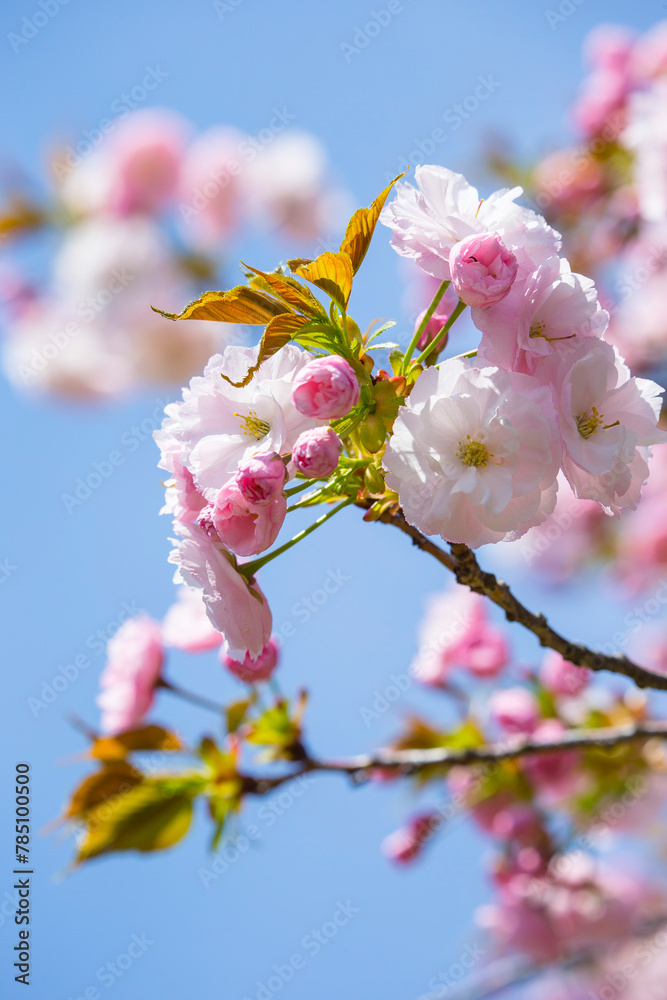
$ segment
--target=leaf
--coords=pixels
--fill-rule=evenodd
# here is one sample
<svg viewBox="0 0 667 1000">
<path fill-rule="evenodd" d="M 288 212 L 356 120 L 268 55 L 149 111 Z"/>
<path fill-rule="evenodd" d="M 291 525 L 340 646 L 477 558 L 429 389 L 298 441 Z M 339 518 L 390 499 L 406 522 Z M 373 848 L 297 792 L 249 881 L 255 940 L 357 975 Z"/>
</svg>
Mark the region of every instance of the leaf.
<svg viewBox="0 0 667 1000">
<path fill-rule="evenodd" d="M 369 344 L 373 341 L 379 336 L 387 330 L 391 328 L 396 325 L 396 321 L 392 320 L 388 320 L 381 325 L 372 335 L 366 337 L 365 344 Z M 370 328 L 369 326 L 369 332 L 372 327 L 372 323 Z"/>
<path fill-rule="evenodd" d="M 353 274 L 356 274 L 367 252 L 381 211 L 394 184 L 405 175 L 406 171 L 396 176 L 391 182 L 372 203 L 370 207 L 358 209 L 351 218 L 346 229 L 344 238 L 340 246 L 340 250 L 348 255 L 353 265 Z"/>
<path fill-rule="evenodd" d="M 250 271 L 264 279 L 272 291 L 276 295 L 293 308 L 310 316 L 317 317 L 325 316 L 325 312 L 321 304 L 310 291 L 307 287 L 287 276 L 264 272 L 249 265 L 243 264 Z"/>
<path fill-rule="evenodd" d="M 235 382 L 222 373 L 222 378 L 235 388 L 245 387 L 251 380 L 263 362 L 274 354 L 293 339 L 294 334 L 309 323 L 309 317 L 296 314 L 290 312 L 281 314 L 273 318 L 268 324 L 260 342 L 257 359 L 240 382 Z"/>
<path fill-rule="evenodd" d="M 249 742 L 256 744 L 286 748 L 297 742 L 300 736 L 300 725 L 289 716 L 289 703 L 280 700 L 274 707 L 267 710 L 251 724 L 247 738 Z"/>
<path fill-rule="evenodd" d="M 116 761 L 105 765 L 101 770 L 85 778 L 74 792 L 64 815 L 69 818 L 76 817 L 85 817 L 88 812 L 97 806 L 127 792 L 143 780 L 143 775 L 128 763 L 124 761 Z"/>
<path fill-rule="evenodd" d="M 103 808 L 105 813 L 97 819 L 93 816 L 85 835 L 78 847 L 77 858 L 79 862 L 114 851 L 137 850 L 144 852 L 164 849 L 173 845 L 185 835 L 191 823 L 193 809 L 192 796 L 177 786 L 172 790 L 168 781 L 146 780 L 124 795 L 118 796 L 114 809 Z"/>
<path fill-rule="evenodd" d="M 208 291 L 185 307 L 181 313 L 177 314 L 166 312 L 151 306 L 153 310 L 166 318 L 174 320 L 185 319 L 206 320 L 257 325 L 263 325 L 287 310 L 283 304 L 269 295 L 246 286 L 238 286 L 228 291 Z"/>
<path fill-rule="evenodd" d="M 383 342 L 385 343 L 376 344 L 366 347 L 366 351 L 376 350 L 383 349 L 396 349 L 399 345 L 394 342 Z"/>
<path fill-rule="evenodd" d="M 298 265 L 292 268 L 297 275 L 313 283 L 333 299 L 342 309 L 346 308 L 351 291 L 354 271 L 351 260 L 347 253 L 343 252 L 332 253 L 327 251 L 313 261 L 305 263 L 301 261 L 290 261 L 289 266 Z"/>
<path fill-rule="evenodd" d="M 254 703 L 254 699 L 250 698 L 235 702 L 227 706 L 226 711 L 226 715 L 227 729 L 228 733 L 233 733 L 237 731 L 245 719 L 250 706 Z"/>
<path fill-rule="evenodd" d="M 130 752 L 137 751 L 157 750 L 164 751 L 177 751 L 182 749 L 182 744 L 175 734 L 157 725 L 149 725 L 112 736 L 95 739 L 89 753 L 93 758 L 104 761 L 117 761 L 124 760 Z"/>
</svg>

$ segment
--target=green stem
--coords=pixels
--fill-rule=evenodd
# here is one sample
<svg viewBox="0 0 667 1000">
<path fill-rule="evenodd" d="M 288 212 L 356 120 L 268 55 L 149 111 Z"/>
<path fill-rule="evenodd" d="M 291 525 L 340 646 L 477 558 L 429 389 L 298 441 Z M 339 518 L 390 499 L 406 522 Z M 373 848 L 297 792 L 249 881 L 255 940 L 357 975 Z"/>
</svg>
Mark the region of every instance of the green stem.
<svg viewBox="0 0 667 1000">
<path fill-rule="evenodd" d="M 304 498 L 300 501 L 286 508 L 286 514 L 301 508 L 312 505 L 314 499 L 324 492 L 325 492 L 324 486 L 322 489 L 318 490 Z"/>
<path fill-rule="evenodd" d="M 293 487 L 284 491 L 284 496 L 289 497 L 309 488 L 314 484 L 319 481 L 315 479 L 309 479 L 295 487 Z"/>
<path fill-rule="evenodd" d="M 296 535 L 290 540 L 278 548 L 258 559 L 238 566 L 238 571 L 244 575 L 249 580 L 260 568 L 298 543 L 332 517 L 340 510 L 344 507 L 354 502 L 352 497 L 347 499 L 323 515 L 311 525 Z"/>
<path fill-rule="evenodd" d="M 407 373 L 408 364 L 416 347 L 434 312 L 445 293 L 450 283 L 450 280 L 444 280 L 439 287 L 421 322 L 417 328 L 409 344 L 404 356 L 403 365 L 403 371 Z"/>
<path fill-rule="evenodd" d="M 413 364 L 419 364 L 426 359 L 433 350 L 435 344 L 441 340 L 449 331 L 451 327 L 456 320 L 466 308 L 466 304 L 459 300 L 458 304 L 445 324 L 435 337 L 433 341 L 429 344 L 415 360 Z"/>
</svg>

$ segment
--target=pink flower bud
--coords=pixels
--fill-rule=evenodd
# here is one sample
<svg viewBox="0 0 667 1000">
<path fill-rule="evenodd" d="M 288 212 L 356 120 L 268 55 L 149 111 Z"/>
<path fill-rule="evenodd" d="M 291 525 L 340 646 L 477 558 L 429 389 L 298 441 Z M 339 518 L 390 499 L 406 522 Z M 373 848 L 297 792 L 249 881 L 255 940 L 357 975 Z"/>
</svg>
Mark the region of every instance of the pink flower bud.
<svg viewBox="0 0 667 1000">
<path fill-rule="evenodd" d="M 535 696 L 523 686 L 495 691 L 489 700 L 491 714 L 501 728 L 511 733 L 524 734 L 532 732 L 539 720 L 539 707 Z"/>
<path fill-rule="evenodd" d="M 315 359 L 304 366 L 294 381 L 293 402 L 299 412 L 310 417 L 328 420 L 343 417 L 356 405 L 359 399 L 360 391 L 358 380 L 350 364 L 340 356 L 335 355 Z"/>
<path fill-rule="evenodd" d="M 271 638 L 258 657 L 252 658 L 248 652 L 243 661 L 235 660 L 230 656 L 223 652 L 221 656 L 221 663 L 238 679 L 249 684 L 268 680 L 272 675 L 279 661 L 279 650 L 275 639 Z"/>
<path fill-rule="evenodd" d="M 590 670 L 575 665 L 563 659 L 561 655 L 554 651 L 549 651 L 544 658 L 540 671 L 540 681 L 545 688 L 554 694 L 563 695 L 574 697 L 580 694 L 588 685 L 592 675 Z"/>
<path fill-rule="evenodd" d="M 453 246 L 449 258 L 453 286 L 461 300 L 472 307 L 483 308 L 497 303 L 507 295 L 517 275 L 518 263 L 515 254 L 508 249 L 497 235 L 489 233 L 469 237 Z"/>
<path fill-rule="evenodd" d="M 426 812 L 414 816 L 405 827 L 399 829 L 385 838 L 382 844 L 382 852 L 384 856 L 397 863 L 402 864 L 408 863 L 416 859 L 426 842 L 442 822 L 442 817 L 436 812 Z"/>
<path fill-rule="evenodd" d="M 107 662 L 100 678 L 101 692 L 96 701 L 102 711 L 101 727 L 103 732 L 113 734 L 136 727 L 142 722 L 153 702 L 155 689 L 160 677 L 163 661 L 163 648 L 160 625 L 147 615 L 143 614 L 125 622 L 109 642 L 107 648 Z"/>
<path fill-rule="evenodd" d="M 342 448 L 342 443 L 331 427 L 320 427 L 303 431 L 293 447 L 292 458 L 295 466 L 298 471 L 309 478 L 322 479 L 328 478 L 336 469 Z"/>
<path fill-rule="evenodd" d="M 236 474 L 235 481 L 242 495 L 247 502 L 254 505 L 266 505 L 277 499 L 282 493 L 286 478 L 286 470 L 285 465 L 279 455 L 275 453 L 269 454 L 257 454 L 243 460 L 239 466 Z"/>
<path fill-rule="evenodd" d="M 286 514 L 286 501 L 282 494 L 269 503 L 261 505 L 249 504 L 234 481 L 220 489 L 213 507 L 205 509 L 199 519 L 201 524 L 205 517 L 209 518 L 220 540 L 238 555 L 247 556 L 259 554 L 271 546 L 278 535 Z"/>
</svg>

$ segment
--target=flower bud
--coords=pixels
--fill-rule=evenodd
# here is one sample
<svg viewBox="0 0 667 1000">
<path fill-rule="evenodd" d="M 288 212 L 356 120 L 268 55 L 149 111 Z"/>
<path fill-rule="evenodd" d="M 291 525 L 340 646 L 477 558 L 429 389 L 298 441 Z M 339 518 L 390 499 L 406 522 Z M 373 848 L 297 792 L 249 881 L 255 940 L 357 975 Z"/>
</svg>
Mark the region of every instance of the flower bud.
<svg viewBox="0 0 667 1000">
<path fill-rule="evenodd" d="M 310 417 L 328 420 L 343 417 L 357 404 L 360 394 L 360 387 L 354 371 L 351 366 L 344 358 L 335 355 L 315 359 L 304 366 L 294 381 L 293 402 L 299 412 Z"/>
<path fill-rule="evenodd" d="M 468 305 L 479 308 L 487 307 L 500 301 L 507 295 L 517 275 L 518 263 L 515 254 L 508 249 L 496 234 L 487 233 L 469 237 L 453 246 L 451 251 L 449 260 L 453 286 L 461 300 Z"/>
<path fill-rule="evenodd" d="M 333 429 L 329 427 L 320 427 L 304 431 L 297 439 L 292 452 L 292 459 L 297 470 L 308 478 L 321 479 L 326 479 L 336 470 L 343 443 Z"/>
<path fill-rule="evenodd" d="M 365 486 L 371 494 L 380 494 L 384 492 L 385 488 L 385 483 L 383 474 L 376 466 L 370 465 L 365 469 Z"/>
<path fill-rule="evenodd" d="M 553 694 L 577 697 L 588 685 L 592 675 L 588 669 L 577 666 L 567 661 L 558 653 L 554 651 L 549 651 L 544 658 L 539 675 L 542 685 Z"/>
<path fill-rule="evenodd" d="M 248 652 L 243 661 L 235 660 L 223 652 L 221 656 L 221 663 L 238 679 L 249 684 L 268 680 L 272 675 L 278 663 L 279 657 L 279 648 L 273 636 L 257 658 L 252 658 Z"/>
<path fill-rule="evenodd" d="M 383 447 L 386 437 L 386 428 L 382 418 L 376 413 L 368 415 L 362 423 L 359 430 L 361 442 L 366 450 L 373 454 L 377 453 Z"/>
<path fill-rule="evenodd" d="M 236 483 L 245 500 L 254 505 L 265 505 L 270 503 L 281 495 L 286 479 L 286 470 L 285 465 L 279 455 L 275 453 L 269 454 L 258 454 L 245 459 L 240 464 L 235 477 Z"/>
</svg>

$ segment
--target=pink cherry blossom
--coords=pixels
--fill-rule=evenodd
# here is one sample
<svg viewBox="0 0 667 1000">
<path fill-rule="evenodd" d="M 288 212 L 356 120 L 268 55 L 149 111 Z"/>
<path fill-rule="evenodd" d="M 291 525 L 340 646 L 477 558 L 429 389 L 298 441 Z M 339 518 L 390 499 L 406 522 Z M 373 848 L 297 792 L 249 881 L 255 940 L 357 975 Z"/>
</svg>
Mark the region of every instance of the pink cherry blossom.
<svg viewBox="0 0 667 1000">
<path fill-rule="evenodd" d="M 481 199 L 477 190 L 460 174 L 440 166 L 420 166 L 415 169 L 416 188 L 406 182 L 397 183 L 395 199 L 383 208 L 380 221 L 392 229 L 391 245 L 402 256 L 413 258 L 424 271 L 441 280 L 451 279 L 449 259 L 453 245 L 473 235 L 493 233 L 500 237 L 506 247 L 516 254 L 520 266 L 530 271 L 560 250 L 560 238 L 538 214 L 513 203 L 523 190 L 519 187 L 497 191 L 486 199 Z"/>
<path fill-rule="evenodd" d="M 486 602 L 482 596 L 458 584 L 443 594 L 431 596 L 428 601 L 426 614 L 419 627 L 419 648 L 411 666 L 411 674 L 423 684 L 446 685 L 454 669 L 461 668 L 480 678 L 497 676 L 506 665 L 509 653 L 508 645 L 501 630 L 488 621 Z"/>
<path fill-rule="evenodd" d="M 525 734 L 531 733 L 535 729 L 540 715 L 538 702 L 534 695 L 525 687 L 514 687 L 495 691 L 489 701 L 490 714 L 497 724 L 508 733 Z"/>
<path fill-rule="evenodd" d="M 331 427 L 321 427 L 304 431 L 299 437 L 294 446 L 292 453 L 292 460 L 296 469 L 303 475 L 309 478 L 324 479 L 328 478 L 337 468 L 342 446 L 341 440 Z"/>
<path fill-rule="evenodd" d="M 236 484 L 245 500 L 252 505 L 259 506 L 272 503 L 281 496 L 287 475 L 285 464 L 276 452 L 264 454 L 260 453 L 244 458 L 238 467 L 235 479 Z"/>
<path fill-rule="evenodd" d="M 587 687 L 591 680 L 592 674 L 590 670 L 575 665 L 567 661 L 557 652 L 551 650 L 546 653 L 541 666 L 539 676 L 542 685 L 553 694 L 574 697 L 578 695 Z"/>
<path fill-rule="evenodd" d="M 523 771 L 530 776 L 543 800 L 548 799 L 550 803 L 573 795 L 579 783 L 580 772 L 579 755 L 576 751 L 565 750 L 556 752 L 541 754 L 525 758 L 522 762 Z M 550 718 L 542 721 L 532 730 L 532 739 L 538 742 L 557 742 L 566 729 L 558 719 Z"/>
<path fill-rule="evenodd" d="M 102 710 L 101 724 L 103 732 L 114 734 L 139 726 L 152 705 L 164 658 L 160 625 L 147 615 L 142 614 L 123 623 L 109 642 L 107 648 L 107 661 L 100 678 L 101 692 L 96 701 Z"/>
<path fill-rule="evenodd" d="M 560 459 L 560 446 L 550 390 L 529 377 L 492 368 L 478 369 L 457 358 L 425 370 L 418 378 L 405 406 L 400 409 L 384 459 L 388 485 L 397 492 L 407 519 L 427 534 L 439 534 L 448 541 L 461 542 L 476 547 L 484 543 L 517 537 L 528 528 L 541 522 L 555 505 L 557 472 Z"/>
<path fill-rule="evenodd" d="M 616 512 L 619 508 L 636 506 L 642 485 L 648 477 L 647 446 L 666 440 L 667 435 L 656 427 L 660 413 L 662 388 L 652 381 L 632 377 L 615 349 L 610 344 L 586 337 L 565 354 L 544 359 L 537 374 L 553 384 L 563 450 L 563 470 L 576 496 L 595 500 Z"/>
<path fill-rule="evenodd" d="M 190 470 L 198 489 L 213 503 L 217 492 L 234 475 L 242 461 L 259 452 L 289 454 L 301 431 L 317 425 L 317 421 L 305 417 L 292 402 L 293 380 L 313 356 L 293 345 L 287 345 L 263 363 L 247 387 L 235 388 L 222 378 L 223 374 L 234 381 L 242 379 L 257 357 L 257 348 L 227 347 L 223 354 L 212 357 L 201 376 L 195 377 L 183 392 L 183 400 L 166 406 L 162 428 L 153 435 L 162 453 L 160 466 L 172 472 L 173 454 L 178 453 L 181 464 Z"/>
<path fill-rule="evenodd" d="M 594 282 L 580 275 L 572 273 L 568 261 L 562 258 L 552 257 L 529 276 L 515 283 L 509 294 L 502 301 L 488 309 L 472 309 L 473 321 L 483 334 L 479 350 L 480 360 L 510 370 L 533 374 L 539 358 L 568 350 L 582 338 L 598 338 L 602 336 L 609 320 L 609 314 L 600 307 Z"/>
<path fill-rule="evenodd" d="M 166 646 L 190 652 L 202 652 L 216 648 L 222 643 L 222 636 L 218 630 L 213 627 L 207 615 L 201 591 L 182 585 L 178 590 L 176 602 L 169 607 L 162 624 L 162 639 Z"/>
<path fill-rule="evenodd" d="M 213 626 L 221 632 L 226 642 L 229 655 L 243 662 L 247 653 L 256 658 L 268 644 L 271 634 L 272 616 L 266 599 L 255 580 L 248 581 L 238 570 L 232 553 L 219 541 L 198 524 L 179 524 L 176 529 L 178 536 L 168 560 L 178 566 L 174 579 L 176 583 L 184 582 L 202 593 L 208 616 Z"/>
<path fill-rule="evenodd" d="M 181 229 L 188 242 L 211 249 L 231 235 L 239 224 L 241 211 L 247 192 L 243 168 L 247 161 L 243 154 L 243 146 L 248 140 L 241 132 L 226 126 L 217 126 L 207 130 L 193 141 L 186 152 L 180 176 L 178 208 L 182 224 Z"/>
<path fill-rule="evenodd" d="M 76 210 L 91 212 L 107 211 L 120 215 L 159 212 L 176 192 L 189 126 L 179 115 L 170 110 L 150 108 L 136 111 L 118 122 L 114 131 L 105 137 L 105 142 L 76 165 L 63 184 L 62 194 L 67 204 Z"/>
<path fill-rule="evenodd" d="M 268 680 L 272 675 L 278 663 L 279 657 L 279 650 L 275 639 L 271 638 L 266 646 L 257 657 L 251 657 L 249 652 L 242 661 L 234 658 L 223 650 L 221 654 L 221 662 L 235 677 L 247 684 L 252 684 Z"/>
<path fill-rule="evenodd" d="M 485 308 L 502 300 L 508 293 L 517 275 L 518 265 L 516 256 L 508 249 L 497 235 L 488 233 L 469 237 L 454 246 L 450 253 L 449 263 L 453 286 L 460 299 L 468 305 L 477 308 Z"/>
<path fill-rule="evenodd" d="M 270 502 L 257 505 L 248 502 L 235 482 L 230 482 L 218 492 L 214 505 L 206 508 L 200 513 L 200 518 L 211 521 L 221 541 L 234 552 L 239 555 L 248 556 L 259 554 L 271 546 L 275 540 L 285 519 L 287 506 L 286 499 L 281 494 Z"/>
<path fill-rule="evenodd" d="M 360 392 L 359 383 L 352 367 L 344 358 L 334 355 L 312 360 L 300 370 L 294 381 L 293 402 L 299 412 L 309 417 L 328 420 L 343 417 L 358 403 Z"/>
</svg>

